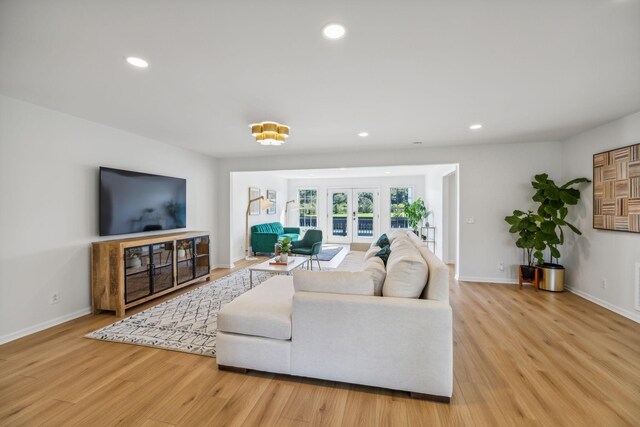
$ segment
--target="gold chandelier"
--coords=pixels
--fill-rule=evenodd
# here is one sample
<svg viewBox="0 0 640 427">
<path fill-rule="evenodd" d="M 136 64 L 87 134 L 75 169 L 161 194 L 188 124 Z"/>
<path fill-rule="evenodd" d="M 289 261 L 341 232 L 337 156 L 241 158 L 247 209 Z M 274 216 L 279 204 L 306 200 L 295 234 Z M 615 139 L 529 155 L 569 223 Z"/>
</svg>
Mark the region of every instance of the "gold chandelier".
<svg viewBox="0 0 640 427">
<path fill-rule="evenodd" d="M 269 145 L 278 146 L 284 144 L 285 140 L 289 135 L 289 126 L 279 124 L 275 122 L 265 122 L 267 121 L 257 124 L 251 124 L 250 126 L 252 134 L 258 142 L 262 145 Z"/>
</svg>

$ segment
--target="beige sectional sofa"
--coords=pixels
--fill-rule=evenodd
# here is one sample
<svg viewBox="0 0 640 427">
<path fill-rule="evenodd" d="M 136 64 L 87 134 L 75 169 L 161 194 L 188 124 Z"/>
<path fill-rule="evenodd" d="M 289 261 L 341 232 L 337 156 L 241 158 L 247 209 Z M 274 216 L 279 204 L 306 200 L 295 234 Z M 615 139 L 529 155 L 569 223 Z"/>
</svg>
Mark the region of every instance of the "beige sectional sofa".
<svg viewBox="0 0 640 427">
<path fill-rule="evenodd" d="M 296 271 L 293 276 L 275 276 L 223 307 L 218 315 L 217 363 L 221 369 L 245 370 L 249 369 L 374 386 L 411 392 L 414 396 L 449 402 L 452 392 L 452 312 L 448 301 L 449 269 L 411 232 L 395 230 L 387 233 L 391 241 L 391 253 L 386 265 L 373 254 L 380 248 L 373 248 L 366 252 L 350 252 L 340 266 L 338 272 L 318 272 Z"/>
</svg>

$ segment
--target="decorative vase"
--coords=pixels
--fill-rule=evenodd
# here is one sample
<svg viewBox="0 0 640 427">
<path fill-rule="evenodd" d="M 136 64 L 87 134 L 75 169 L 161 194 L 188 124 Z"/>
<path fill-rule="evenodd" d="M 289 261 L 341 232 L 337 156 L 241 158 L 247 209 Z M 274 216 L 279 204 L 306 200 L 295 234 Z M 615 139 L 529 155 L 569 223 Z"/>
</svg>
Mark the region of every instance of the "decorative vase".
<svg viewBox="0 0 640 427">
<path fill-rule="evenodd" d="M 185 249 L 184 249 L 180 248 L 182 249 L 178 249 L 177 256 L 178 254 L 178 258 L 184 258 L 186 257 L 186 253 Z"/>
<path fill-rule="evenodd" d="M 134 256 L 136 257 L 129 258 L 126 263 L 127 268 L 139 268 L 141 265 L 141 261 L 139 257 L 138 256 Z"/>
<path fill-rule="evenodd" d="M 274 252 L 275 256 L 279 256 L 281 254 L 282 250 L 282 244 L 280 243 L 276 243 L 274 246 Z"/>
</svg>

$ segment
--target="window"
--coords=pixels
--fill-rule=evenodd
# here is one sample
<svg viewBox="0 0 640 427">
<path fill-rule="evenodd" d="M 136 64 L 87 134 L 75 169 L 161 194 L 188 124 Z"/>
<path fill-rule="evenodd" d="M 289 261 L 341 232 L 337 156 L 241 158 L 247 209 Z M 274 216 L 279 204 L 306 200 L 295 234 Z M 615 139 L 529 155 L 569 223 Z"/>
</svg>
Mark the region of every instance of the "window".
<svg viewBox="0 0 640 427">
<path fill-rule="evenodd" d="M 317 190 L 311 189 L 298 189 L 299 215 L 299 227 L 314 228 L 317 226 Z"/>
<path fill-rule="evenodd" d="M 391 228 L 408 228 L 408 223 L 404 209 L 405 206 L 412 202 L 412 188 L 408 187 L 404 187 L 400 188 L 390 188 L 390 208 Z"/>
</svg>

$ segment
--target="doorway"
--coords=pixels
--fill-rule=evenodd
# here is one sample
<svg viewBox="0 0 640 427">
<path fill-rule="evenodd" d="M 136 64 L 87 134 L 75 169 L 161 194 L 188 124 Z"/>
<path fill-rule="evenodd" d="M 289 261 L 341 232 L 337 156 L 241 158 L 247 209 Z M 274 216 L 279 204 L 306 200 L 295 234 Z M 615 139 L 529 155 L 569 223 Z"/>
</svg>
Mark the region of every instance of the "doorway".
<svg viewBox="0 0 640 427">
<path fill-rule="evenodd" d="M 340 188 L 338 189 L 329 189 L 327 194 L 329 227 L 328 242 L 333 243 L 370 243 L 378 233 L 379 211 L 379 188 L 350 189 Z"/>
</svg>

